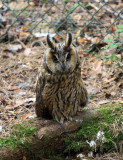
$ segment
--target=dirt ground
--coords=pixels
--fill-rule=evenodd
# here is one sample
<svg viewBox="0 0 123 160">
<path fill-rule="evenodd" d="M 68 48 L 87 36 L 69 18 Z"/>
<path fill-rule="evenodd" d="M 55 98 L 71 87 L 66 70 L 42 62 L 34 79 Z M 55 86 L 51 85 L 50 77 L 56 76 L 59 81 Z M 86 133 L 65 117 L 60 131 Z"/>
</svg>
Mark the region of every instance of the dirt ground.
<svg viewBox="0 0 123 160">
<path fill-rule="evenodd" d="M 9 135 L 12 125 L 27 119 L 33 119 L 35 116 L 36 118 L 34 106 L 35 102 L 35 86 L 36 78 L 40 70 L 41 60 L 45 50 L 47 49 L 46 40 L 46 34 L 42 35 L 40 38 L 36 37 L 31 37 L 30 33 L 25 31 L 27 29 L 25 26 L 21 26 L 19 31 L 13 28 L 8 32 L 9 42 L 4 39 L 2 43 L 0 43 L 0 126 L 2 126 L 2 132 L 0 132 L 0 136 L 4 137 L 5 135 Z M 116 48 L 110 48 L 106 50 L 100 48 L 101 45 L 103 46 L 107 45 L 104 42 L 100 43 L 101 38 L 97 31 L 94 27 L 90 25 L 85 31 L 85 39 L 81 38 L 79 29 L 75 34 L 74 30 L 72 33 L 75 38 L 78 36 L 80 38 L 72 40 L 75 46 L 81 59 L 82 65 L 81 73 L 89 94 L 90 100 L 88 107 L 97 107 L 101 105 L 108 104 L 123 104 L 123 68 L 122 59 L 123 55 L 122 51 L 118 53 Z M 112 14 L 112 9 L 111 11 L 110 6 L 107 10 L 111 12 L 112 18 L 108 13 L 103 20 L 110 24 L 109 20 L 114 19 L 115 14 Z M 90 44 L 97 45 L 99 49 L 88 53 L 87 48 Z M 73 20 L 81 22 L 81 18 L 80 14 L 73 13 Z M 60 13 L 53 7 L 51 11 L 57 19 Z M 110 28 L 111 32 L 115 35 L 116 31 L 116 24 Z M 43 30 L 44 32 L 48 32 L 47 29 L 47 24 L 42 22 Z M 110 155 L 106 155 L 106 157 L 116 157 L 113 159 L 117 159 L 118 154 L 112 153 Z M 98 14 L 97 19 L 105 15 L 102 9 Z M 98 8 L 91 3 L 91 9 L 92 13 Z M 6 19 L 11 18 L 9 11 L 4 15 Z M 68 24 L 61 26 L 61 30 L 66 30 L 65 26 L 70 27 L 68 22 Z M 16 35 L 17 37 L 19 32 L 19 38 L 13 42 L 13 36 Z M 118 58 L 116 60 L 111 59 L 112 53 Z M 83 27 L 85 23 L 83 22 L 79 24 L 79 27 Z M 44 13 L 48 5 L 44 5 L 43 11 Z M 55 38 L 60 41 L 59 35 L 55 35 Z M 21 18 L 27 23 L 28 20 L 24 19 L 24 14 Z M 81 16 L 88 16 L 87 11 Z M 23 38 L 26 34 L 27 38 L 23 42 Z M 5 31 L 1 29 L 0 34 L 1 34 Z M 78 9 L 76 13 L 80 13 L 80 9 Z M 22 25 L 19 21 L 16 25 Z M 47 21 L 52 19 L 47 17 Z M 103 29 L 99 33 L 104 33 Z M 12 5 L 17 2 L 12 2 L 11 6 Z M 90 34 L 93 30 L 93 35 Z M 64 20 L 61 18 L 60 22 Z M 55 24 L 59 26 L 59 23 Z M 71 4 L 67 5 L 70 7 Z M 104 10 L 107 8 L 105 6 Z M 53 33 L 53 30 L 50 31 Z M 55 12 L 59 14 L 55 14 Z M 1 8 L 1 1 L 0 6 Z M 92 30 L 89 30 L 91 28 Z M 64 35 L 61 36 L 64 37 Z"/>
<path fill-rule="evenodd" d="M 41 61 L 43 54 L 47 47 L 47 46 L 30 47 L 30 45 L 25 48 L 20 49 L 18 52 L 14 53 L 6 48 L 10 49 L 10 45 L 2 44 L 1 50 L 0 65 L 1 63 L 0 70 L 1 74 L 0 99 L 0 121 L 2 128 L 1 136 L 10 135 L 11 126 L 22 121 L 20 120 L 32 119 L 36 116 L 34 107 L 35 99 L 35 86 L 36 78 L 40 69 Z M 82 76 L 86 85 L 90 97 L 90 101 L 88 105 L 91 108 L 96 106 L 97 107 L 104 104 L 110 104 L 114 103 L 118 104 L 122 102 L 122 86 L 123 88 L 122 79 L 122 69 L 117 66 L 116 64 L 109 61 L 104 61 L 97 57 L 97 55 L 89 54 L 85 52 L 79 52 L 79 56 L 81 57 L 82 65 Z M 80 49 L 80 46 L 77 46 L 78 50 Z M 16 46 L 15 44 L 12 46 Z"/>
</svg>

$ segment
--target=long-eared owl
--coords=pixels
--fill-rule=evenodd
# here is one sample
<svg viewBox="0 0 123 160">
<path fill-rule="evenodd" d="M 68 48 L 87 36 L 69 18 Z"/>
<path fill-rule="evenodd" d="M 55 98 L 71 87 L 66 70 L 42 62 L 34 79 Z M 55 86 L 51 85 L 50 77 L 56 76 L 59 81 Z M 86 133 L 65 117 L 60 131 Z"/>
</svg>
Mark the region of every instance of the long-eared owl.
<svg viewBox="0 0 123 160">
<path fill-rule="evenodd" d="M 52 118 L 61 123 L 62 123 L 67 120 L 71 120 L 77 113 L 80 109 L 80 108 L 85 106 L 87 104 L 88 100 L 88 94 L 82 79 L 81 76 L 81 66 L 80 59 L 77 52 L 76 48 L 72 45 L 72 35 L 68 32 L 65 42 L 61 43 L 55 43 L 55 41 L 49 36 L 51 35 L 47 35 L 47 43 L 49 47 L 45 52 L 43 58 L 41 68 L 36 85 L 36 100 L 35 109 L 37 117 Z"/>
</svg>

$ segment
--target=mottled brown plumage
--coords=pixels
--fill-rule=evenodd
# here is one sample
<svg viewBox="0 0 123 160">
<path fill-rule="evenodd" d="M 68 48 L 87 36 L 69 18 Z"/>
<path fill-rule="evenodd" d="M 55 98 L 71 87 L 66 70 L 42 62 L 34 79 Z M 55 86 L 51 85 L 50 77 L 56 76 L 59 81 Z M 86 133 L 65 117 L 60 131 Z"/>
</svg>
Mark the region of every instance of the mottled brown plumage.
<svg viewBox="0 0 123 160">
<path fill-rule="evenodd" d="M 49 35 L 47 37 L 47 42 L 49 46 L 49 47 L 44 54 L 40 73 L 37 81 L 36 88 L 36 102 L 35 107 L 37 117 L 52 118 L 56 120 L 61 123 L 62 123 L 66 120 L 70 120 L 76 115 L 80 108 L 80 107 L 84 107 L 87 103 L 88 99 L 88 95 L 82 79 L 81 76 L 81 67 L 80 60 L 78 54 L 76 50 L 71 43 L 72 43 L 72 37 L 70 33 L 67 36 L 66 41 L 63 43 L 59 43 L 55 44 L 55 42 L 51 39 Z"/>
</svg>

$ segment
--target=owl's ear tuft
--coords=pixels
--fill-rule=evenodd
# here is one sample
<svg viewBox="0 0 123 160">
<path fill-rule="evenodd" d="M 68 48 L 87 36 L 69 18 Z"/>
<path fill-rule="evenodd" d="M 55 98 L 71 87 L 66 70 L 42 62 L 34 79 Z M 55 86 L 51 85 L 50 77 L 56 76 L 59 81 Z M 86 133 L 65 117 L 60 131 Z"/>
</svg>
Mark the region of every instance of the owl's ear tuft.
<svg viewBox="0 0 123 160">
<path fill-rule="evenodd" d="M 48 33 L 47 38 L 47 43 L 51 49 L 55 50 L 56 46 L 55 42 L 54 41 L 50 36 Z"/>
<path fill-rule="evenodd" d="M 72 41 L 72 34 L 71 33 L 67 33 L 67 37 L 65 41 L 65 48 L 69 47 L 71 45 Z"/>
</svg>

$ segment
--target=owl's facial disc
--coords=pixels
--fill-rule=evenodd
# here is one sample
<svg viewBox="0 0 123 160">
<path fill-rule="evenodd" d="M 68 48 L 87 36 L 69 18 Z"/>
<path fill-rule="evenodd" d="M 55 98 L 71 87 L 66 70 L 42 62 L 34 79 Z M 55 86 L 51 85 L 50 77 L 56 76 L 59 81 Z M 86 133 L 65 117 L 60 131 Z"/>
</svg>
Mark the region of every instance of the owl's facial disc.
<svg viewBox="0 0 123 160">
<path fill-rule="evenodd" d="M 63 53 L 62 56 L 60 52 L 60 55 L 57 51 L 56 53 L 53 53 L 52 56 L 53 61 L 55 64 L 57 72 L 60 72 L 58 73 L 62 72 L 66 72 L 66 61 L 64 55 L 63 57 Z"/>
<path fill-rule="evenodd" d="M 70 64 L 71 56 L 70 52 L 64 52 L 66 53 L 56 50 L 56 52 L 51 52 L 52 56 L 52 59 L 54 64 L 57 71 L 57 72 L 61 73 L 65 73 L 69 71 L 70 69 Z"/>
<path fill-rule="evenodd" d="M 75 69 L 77 61 L 77 53 L 73 46 L 72 45 L 72 36 L 69 32 L 67 35 L 66 41 L 65 39 L 64 43 L 55 43 L 52 38 L 50 38 L 49 34 L 47 37 L 47 42 L 50 48 L 49 48 L 47 53 L 46 54 L 46 62 L 48 69 L 52 71 L 52 73 L 58 74 L 56 73 L 62 74 L 67 73 L 67 74 L 71 73 Z"/>
</svg>

